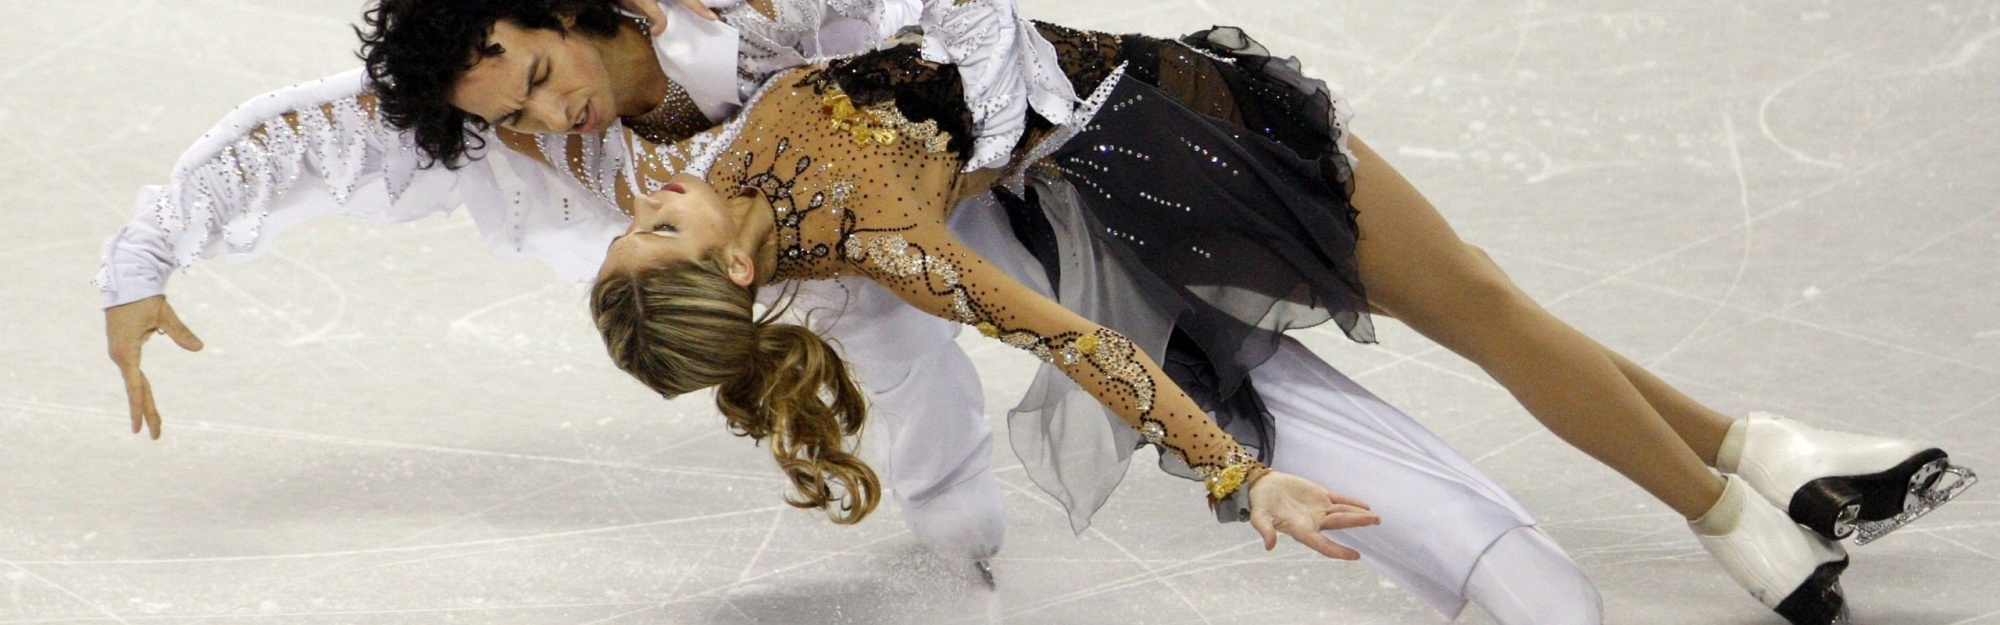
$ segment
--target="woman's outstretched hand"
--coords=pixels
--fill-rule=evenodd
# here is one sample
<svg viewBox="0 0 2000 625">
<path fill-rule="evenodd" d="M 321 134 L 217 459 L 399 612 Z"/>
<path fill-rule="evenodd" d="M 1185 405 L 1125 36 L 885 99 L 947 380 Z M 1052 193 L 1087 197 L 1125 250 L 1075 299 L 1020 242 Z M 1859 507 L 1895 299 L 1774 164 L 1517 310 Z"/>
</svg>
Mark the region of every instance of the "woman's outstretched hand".
<svg viewBox="0 0 2000 625">
<path fill-rule="evenodd" d="M 125 384 L 134 435 L 141 431 L 142 425 L 149 429 L 152 440 L 160 437 L 161 417 L 154 403 L 149 383 L 140 367 L 142 344 L 154 334 L 166 334 L 179 346 L 189 351 L 200 351 L 204 344 L 177 316 L 162 294 L 110 308 L 105 310 L 106 330 L 110 358 L 119 368 Z"/>
<path fill-rule="evenodd" d="M 1357 551 L 1334 542 L 1325 536 L 1321 531 L 1376 525 L 1381 521 L 1362 501 L 1332 492 L 1302 477 L 1274 471 L 1257 480 L 1250 486 L 1249 501 L 1251 512 L 1250 523 L 1262 537 L 1267 551 L 1276 547 L 1278 533 L 1282 532 L 1327 557 L 1355 561 L 1361 556 Z"/>
<path fill-rule="evenodd" d="M 656 0 L 619 0 L 620 7 L 644 17 L 651 25 L 651 35 L 657 36 L 663 34 L 666 30 L 668 18 Z M 698 15 L 710 20 L 720 19 L 718 15 L 700 0 L 677 0 Z"/>
</svg>

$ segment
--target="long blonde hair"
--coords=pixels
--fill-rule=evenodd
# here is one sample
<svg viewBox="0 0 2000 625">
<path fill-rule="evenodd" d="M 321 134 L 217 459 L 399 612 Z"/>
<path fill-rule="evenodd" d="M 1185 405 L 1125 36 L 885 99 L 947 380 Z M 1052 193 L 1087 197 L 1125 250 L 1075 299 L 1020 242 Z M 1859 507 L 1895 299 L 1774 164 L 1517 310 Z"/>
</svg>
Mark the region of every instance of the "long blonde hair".
<svg viewBox="0 0 2000 625">
<path fill-rule="evenodd" d="M 823 509 L 835 523 L 852 524 L 868 516 L 880 501 L 880 478 L 846 445 L 846 438 L 860 434 L 866 417 L 866 403 L 838 354 L 822 338 L 801 326 L 773 321 L 785 311 L 781 307 L 753 320 L 753 291 L 729 281 L 722 259 L 713 255 L 604 275 L 592 289 L 591 311 L 610 355 L 617 366 L 663 396 L 671 397 L 713 386 L 718 407 L 732 433 L 768 443 L 773 456 L 795 489 L 785 500 L 794 507 Z"/>
</svg>

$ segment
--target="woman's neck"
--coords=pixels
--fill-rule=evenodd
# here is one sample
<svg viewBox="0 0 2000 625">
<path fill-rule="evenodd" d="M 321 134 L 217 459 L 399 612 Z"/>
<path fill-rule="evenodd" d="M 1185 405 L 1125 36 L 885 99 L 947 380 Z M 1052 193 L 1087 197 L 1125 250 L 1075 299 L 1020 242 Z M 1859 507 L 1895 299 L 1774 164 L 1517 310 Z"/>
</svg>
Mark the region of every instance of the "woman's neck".
<svg viewBox="0 0 2000 625">
<path fill-rule="evenodd" d="M 602 42 L 605 66 L 613 85 L 617 87 L 617 115 L 621 117 L 636 116 L 649 111 L 664 99 L 668 90 L 668 79 L 660 66 L 650 37 L 638 29 L 637 24 L 623 23 L 616 35 Z"/>
<path fill-rule="evenodd" d="M 739 211 L 736 216 L 740 225 L 736 243 L 740 249 L 750 250 L 756 266 L 754 284 L 761 285 L 769 283 L 774 276 L 777 266 L 777 241 L 773 206 L 761 193 L 751 192 L 730 200 L 730 208 Z"/>
</svg>

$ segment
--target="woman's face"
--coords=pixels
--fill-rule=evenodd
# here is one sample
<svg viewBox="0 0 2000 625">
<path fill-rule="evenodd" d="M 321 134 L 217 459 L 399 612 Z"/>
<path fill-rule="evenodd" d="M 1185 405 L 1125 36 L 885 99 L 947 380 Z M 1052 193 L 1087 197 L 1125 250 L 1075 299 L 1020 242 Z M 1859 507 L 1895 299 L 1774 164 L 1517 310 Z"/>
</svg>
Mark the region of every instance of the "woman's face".
<svg viewBox="0 0 2000 625">
<path fill-rule="evenodd" d="M 616 117 L 616 98 L 602 52 L 592 39 L 580 35 L 571 27 L 569 35 L 548 29 L 525 29 L 503 19 L 495 23 L 486 43 L 501 47 L 501 54 L 483 57 L 451 87 L 450 104 L 495 126 L 523 133 L 553 133 L 596 132 L 607 128 Z"/>
<path fill-rule="evenodd" d="M 630 271 L 671 261 L 697 259 L 722 249 L 732 280 L 748 287 L 755 273 L 749 253 L 735 244 L 743 227 L 741 211 L 737 211 L 706 182 L 695 176 L 679 174 L 674 176 L 664 190 L 634 201 L 632 226 L 610 244 L 599 275 L 614 271 Z M 744 273 L 739 280 L 739 263 Z"/>
</svg>

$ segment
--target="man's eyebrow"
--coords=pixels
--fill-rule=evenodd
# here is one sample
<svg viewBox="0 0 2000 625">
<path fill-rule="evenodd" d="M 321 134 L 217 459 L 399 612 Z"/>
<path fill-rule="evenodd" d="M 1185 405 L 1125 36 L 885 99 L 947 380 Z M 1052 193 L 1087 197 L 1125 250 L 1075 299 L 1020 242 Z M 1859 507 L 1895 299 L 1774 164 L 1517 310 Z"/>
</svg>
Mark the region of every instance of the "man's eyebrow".
<svg viewBox="0 0 2000 625">
<path fill-rule="evenodd" d="M 518 122 L 520 116 L 524 113 L 526 101 L 532 93 L 536 77 L 544 60 L 538 57 L 531 63 L 526 76 L 522 98 L 522 108 L 518 108 L 499 120 L 495 125 L 512 125 Z"/>
</svg>

